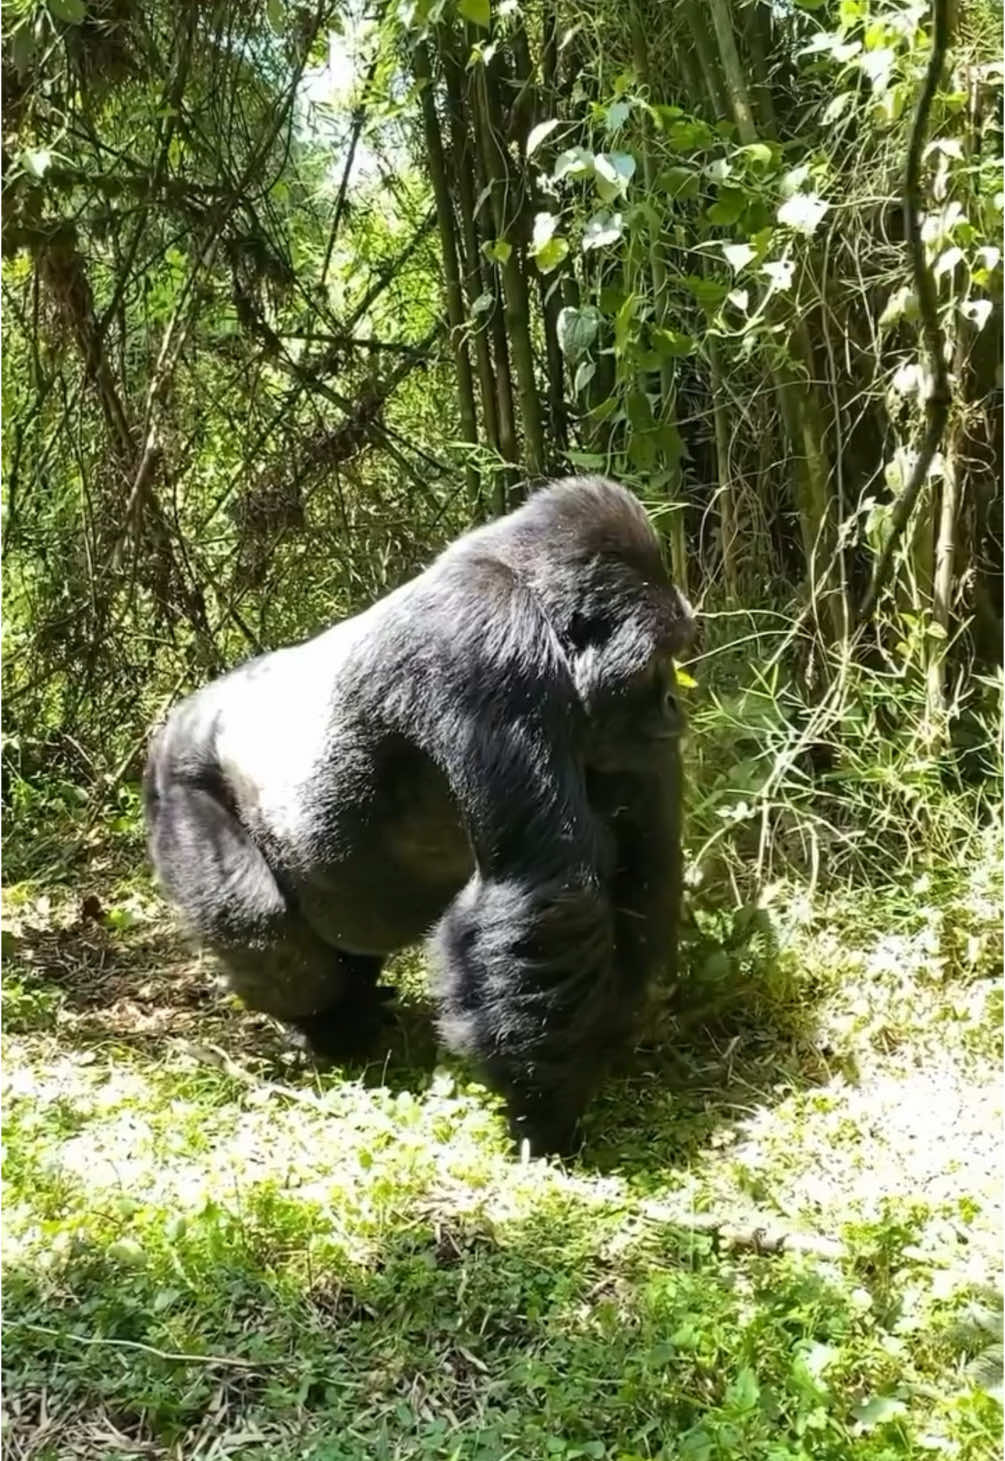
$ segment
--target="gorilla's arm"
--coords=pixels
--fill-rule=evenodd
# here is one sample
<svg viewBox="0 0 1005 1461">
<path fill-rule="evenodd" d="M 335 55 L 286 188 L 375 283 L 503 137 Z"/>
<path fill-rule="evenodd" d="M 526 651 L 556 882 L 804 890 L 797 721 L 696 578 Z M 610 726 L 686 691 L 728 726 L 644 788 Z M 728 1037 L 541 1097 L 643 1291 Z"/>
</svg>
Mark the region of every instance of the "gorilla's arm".
<svg viewBox="0 0 1005 1461">
<path fill-rule="evenodd" d="M 660 974 L 677 975 L 677 943 L 682 887 L 681 813 L 682 784 L 680 745 L 675 739 L 662 745 L 649 770 L 619 773 L 589 773 L 588 789 L 592 806 L 613 830 L 616 846 L 611 892 L 616 921 L 616 959 L 628 982 L 644 986 Z"/>
<path fill-rule="evenodd" d="M 437 934 L 442 1033 L 449 1047 L 479 1061 L 493 1087 L 506 1096 L 515 1138 L 527 1137 L 536 1151 L 568 1148 L 580 1114 L 633 1012 L 632 989 L 626 988 L 614 960 L 614 913 L 609 893 L 614 839 L 590 806 L 583 768 L 574 748 L 581 709 L 567 666 L 536 603 L 496 564 L 479 578 L 481 602 L 494 600 L 494 610 L 481 622 L 467 622 L 463 648 L 468 674 L 457 686 L 456 709 L 443 751 L 460 806 L 464 807 L 478 871 L 442 918 Z M 484 574 L 495 576 L 494 594 L 487 593 Z"/>
</svg>

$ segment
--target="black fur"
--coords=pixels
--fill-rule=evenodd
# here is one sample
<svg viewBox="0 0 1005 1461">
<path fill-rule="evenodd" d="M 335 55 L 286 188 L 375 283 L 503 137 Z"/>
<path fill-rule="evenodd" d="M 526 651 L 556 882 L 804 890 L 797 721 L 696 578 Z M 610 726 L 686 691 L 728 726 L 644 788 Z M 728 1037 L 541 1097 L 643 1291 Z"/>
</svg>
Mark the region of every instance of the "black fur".
<svg viewBox="0 0 1005 1461">
<path fill-rule="evenodd" d="M 472 1057 L 507 1100 L 514 1133 L 539 1150 L 565 1150 L 605 1063 L 626 1035 L 648 978 L 673 956 L 679 895 L 679 724 L 671 658 L 691 637 L 691 609 L 666 578 L 656 539 L 637 499 L 611 481 L 591 477 L 554 484 L 503 519 L 463 536 L 416 578 L 362 613 L 304 644 L 263 656 L 204 688 L 178 707 L 152 743 L 145 783 L 150 849 L 163 888 L 226 966 L 232 986 L 248 1004 L 291 1023 L 324 1055 L 344 1055 L 371 1036 L 381 1016 L 380 967 L 386 955 L 433 932 L 440 1029 L 449 1047 Z"/>
</svg>

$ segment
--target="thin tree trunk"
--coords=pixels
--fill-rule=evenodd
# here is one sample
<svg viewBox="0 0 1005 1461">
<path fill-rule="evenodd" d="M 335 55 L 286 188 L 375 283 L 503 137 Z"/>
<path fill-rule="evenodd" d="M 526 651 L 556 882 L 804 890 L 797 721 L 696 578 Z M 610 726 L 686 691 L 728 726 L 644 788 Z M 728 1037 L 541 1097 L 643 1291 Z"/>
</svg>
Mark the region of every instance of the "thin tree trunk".
<svg viewBox="0 0 1005 1461">
<path fill-rule="evenodd" d="M 505 310 L 506 332 L 515 368 L 523 430 L 525 467 L 531 477 L 540 477 L 544 471 L 544 439 L 530 334 L 530 315 L 525 273 L 522 267 L 523 254 L 515 238 L 506 238 L 513 220 L 506 202 L 516 182 L 508 176 L 502 131 L 492 123 L 497 110 L 487 66 L 479 66 L 474 83 L 474 116 L 486 181 L 491 191 L 492 213 L 496 230 L 496 238 L 509 244 L 510 254 L 500 264 Z"/>
<path fill-rule="evenodd" d="M 728 0 L 708 0 L 731 108 L 741 140 L 746 146 L 758 139 L 750 97 L 747 88 L 733 30 L 733 9 Z"/>
<path fill-rule="evenodd" d="M 799 478 L 799 515 L 810 590 L 815 600 L 822 596 L 829 637 L 839 641 L 845 631 L 844 583 L 828 591 L 828 583 L 836 565 L 837 534 L 830 488 L 830 470 L 824 439 L 824 432 L 815 383 L 815 363 L 812 343 L 801 318 L 787 320 L 789 349 L 798 369 L 774 366 L 771 372 Z M 725 75 L 731 110 L 741 141 L 747 146 L 757 140 L 757 128 L 733 30 L 733 15 L 728 0 L 709 0 L 719 53 Z"/>
<path fill-rule="evenodd" d="M 941 721 L 945 714 L 945 676 L 957 538 L 957 522 L 960 498 L 954 442 L 945 453 L 938 535 L 935 547 L 935 566 L 932 600 L 932 620 L 944 632 L 931 646 L 928 673 L 928 697 L 930 718 Z"/>
<path fill-rule="evenodd" d="M 756 0 L 745 9 L 745 37 L 750 58 L 754 93 L 754 102 L 762 134 L 772 138 L 777 136 L 777 127 L 769 78 L 770 34 L 770 10 Z"/>
<path fill-rule="evenodd" d="M 670 515 L 670 543 L 672 570 L 675 583 L 687 597 L 688 591 L 688 563 L 686 538 L 685 505 L 682 492 L 678 492 L 678 510 Z M 666 312 L 666 269 L 657 224 L 649 222 L 648 247 L 654 318 L 659 325 L 663 322 Z M 649 58 L 645 27 L 639 0 L 632 0 L 630 21 L 634 59 L 639 78 L 647 92 L 651 92 Z M 675 415 L 674 369 L 671 360 L 665 359 L 660 366 L 660 405 L 658 414 L 661 421 L 671 421 Z M 643 173 L 647 197 L 653 197 L 655 190 L 655 168 L 651 151 L 646 138 L 642 150 Z"/>
<path fill-rule="evenodd" d="M 563 264 L 552 274 L 545 274 L 535 266 L 538 283 L 547 372 L 547 392 L 549 436 L 547 456 L 549 460 L 564 456 L 567 447 L 568 427 L 565 394 L 564 361 L 558 339 L 558 317 L 561 306 L 561 274 L 566 271 Z M 520 25 L 514 36 L 514 51 L 521 80 L 528 96 L 528 119 L 532 126 L 556 113 L 558 100 L 555 90 L 555 67 L 557 59 L 557 18 L 550 8 L 542 18 L 541 85 L 535 84 L 525 25 Z M 524 158 L 524 174 L 533 180 L 539 168 L 548 170 L 554 155 L 554 148 L 546 141 L 539 152 L 536 166 L 528 167 Z M 551 211 L 548 201 L 533 182 L 533 211 Z"/>
<path fill-rule="evenodd" d="M 437 213 L 450 335 L 457 375 L 459 416 L 463 438 L 473 445 L 478 444 L 477 421 L 472 376 L 465 335 L 466 321 L 460 277 L 452 204 L 447 179 L 439 122 L 436 112 L 431 68 L 426 43 L 420 40 L 413 50 L 413 67 L 419 84 L 429 171 Z M 471 506 L 477 511 L 480 501 L 480 478 L 473 464 L 465 467 L 465 477 Z"/>
<path fill-rule="evenodd" d="M 687 23 L 693 37 L 695 48 L 714 113 L 717 117 L 724 118 L 730 114 L 729 100 L 721 77 L 713 40 L 707 24 L 705 6 L 706 0 L 689 0 L 687 7 Z"/>
<path fill-rule="evenodd" d="M 474 306 L 482 292 L 479 245 L 475 213 L 476 202 L 470 138 L 467 131 L 463 92 L 464 73 L 447 38 L 443 36 L 440 51 L 443 60 L 447 91 L 451 141 L 456 179 L 464 265 L 463 276 L 471 319 L 485 438 L 497 451 L 501 451 L 494 376 L 486 322 L 475 315 Z"/>
<path fill-rule="evenodd" d="M 735 601 L 738 596 L 738 570 L 737 565 L 738 523 L 730 470 L 730 441 L 729 426 L 725 405 L 718 342 L 710 333 L 707 339 L 709 356 L 713 417 L 716 444 L 718 491 L 723 573 L 728 597 Z"/>
</svg>

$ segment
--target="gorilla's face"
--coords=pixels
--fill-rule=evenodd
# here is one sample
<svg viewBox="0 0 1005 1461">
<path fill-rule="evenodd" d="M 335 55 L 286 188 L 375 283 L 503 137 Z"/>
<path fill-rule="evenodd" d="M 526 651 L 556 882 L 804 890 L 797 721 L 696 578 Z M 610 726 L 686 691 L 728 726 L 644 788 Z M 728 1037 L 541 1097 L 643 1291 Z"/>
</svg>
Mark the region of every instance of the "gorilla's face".
<svg viewBox="0 0 1005 1461">
<path fill-rule="evenodd" d="M 670 654 L 654 654 L 645 666 L 597 702 L 587 731 L 584 758 L 588 766 L 599 771 L 643 771 L 655 767 L 671 750 L 669 743 L 675 741 L 684 730 L 684 719 L 678 696 L 674 663 Z"/>
</svg>

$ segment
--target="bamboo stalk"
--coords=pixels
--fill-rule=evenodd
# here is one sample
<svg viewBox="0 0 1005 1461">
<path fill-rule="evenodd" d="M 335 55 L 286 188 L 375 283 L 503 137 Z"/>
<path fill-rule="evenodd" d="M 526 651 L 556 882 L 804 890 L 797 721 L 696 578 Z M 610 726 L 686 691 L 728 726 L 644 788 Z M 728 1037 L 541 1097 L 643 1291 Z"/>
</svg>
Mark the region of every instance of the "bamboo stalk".
<svg viewBox="0 0 1005 1461">
<path fill-rule="evenodd" d="M 707 0 L 711 12 L 718 50 L 722 64 L 730 105 L 741 140 L 745 145 L 757 141 L 757 131 L 752 107 L 734 35 L 732 8 L 727 0 Z"/>
<path fill-rule="evenodd" d="M 523 430 L 525 467 L 531 477 L 544 473 L 544 438 L 530 334 L 530 310 L 522 250 L 515 239 L 506 239 L 513 221 L 506 205 L 516 183 L 509 178 L 501 127 L 494 126 L 493 118 L 499 110 L 487 67 L 483 65 L 476 72 L 473 87 L 475 124 L 486 182 L 490 189 L 492 210 L 497 240 L 505 240 L 510 246 L 509 255 L 499 266 L 502 281 L 507 339 L 515 369 Z"/>
<path fill-rule="evenodd" d="M 738 576 L 737 557 L 738 527 L 736 506 L 733 494 L 730 467 L 730 434 L 724 400 L 724 392 L 718 342 L 711 333 L 707 338 L 709 356 L 713 417 L 717 462 L 718 493 L 723 573 L 728 597 L 734 601 L 738 596 Z"/>
<path fill-rule="evenodd" d="M 447 36 L 441 32 L 440 50 L 446 83 L 451 142 L 457 188 L 457 207 L 461 228 L 461 251 L 464 265 L 463 278 L 469 309 L 472 313 L 475 357 L 485 438 L 497 451 L 501 451 L 495 383 L 486 324 L 474 317 L 474 305 L 483 291 L 479 244 L 475 214 L 476 202 L 470 140 L 467 129 L 463 95 L 463 71 Z"/>
<path fill-rule="evenodd" d="M 821 597 L 829 636 L 836 641 L 844 635 L 844 584 L 828 590 L 828 581 L 837 562 L 837 533 L 830 487 L 830 466 L 825 445 L 824 428 L 814 382 L 816 371 L 812 342 L 801 318 L 791 318 L 788 322 L 788 344 L 796 369 L 777 364 L 770 368 L 797 473 L 800 524 L 810 591 L 815 603 Z M 718 48 L 729 96 L 730 108 L 742 142 L 747 146 L 757 140 L 757 128 L 733 30 L 733 20 L 728 0 L 709 0 Z"/>
<path fill-rule="evenodd" d="M 949 415 L 950 395 L 934 278 L 926 262 L 921 232 L 921 171 L 929 114 L 943 72 L 950 41 L 951 21 L 949 0 L 933 0 L 933 32 L 931 53 L 912 128 L 908 150 L 903 202 L 906 237 L 931 383 L 926 402 L 926 431 L 910 478 L 892 507 L 889 536 L 875 562 L 872 577 L 858 613 L 858 624 L 865 624 L 872 616 L 891 571 L 897 546 L 928 476 L 929 469 L 942 438 Z"/>
<path fill-rule="evenodd" d="M 768 7 L 756 0 L 745 8 L 744 32 L 750 59 L 755 108 L 762 135 L 770 137 L 777 137 L 777 126 L 769 78 L 769 62 L 770 42 L 765 44 L 765 31 L 770 31 L 770 11 Z"/>
<path fill-rule="evenodd" d="M 689 0 L 687 7 L 687 22 L 692 35 L 700 67 L 711 102 L 714 114 L 719 117 L 727 117 L 730 111 L 729 101 L 720 73 L 713 41 L 707 24 L 704 0 Z"/>
<path fill-rule="evenodd" d="M 688 561 L 686 537 L 685 508 L 683 497 L 679 492 L 678 510 L 671 514 L 669 535 L 672 570 L 675 583 L 687 597 L 688 593 Z M 666 266 L 657 229 L 650 226 L 648 238 L 649 269 L 653 298 L 653 312 L 656 323 L 662 323 L 666 313 Z M 630 20 L 633 51 L 637 74 L 647 93 L 651 92 L 649 57 L 645 26 L 639 0 L 632 0 Z M 671 361 L 665 358 L 660 365 L 660 419 L 667 422 L 675 416 L 674 373 Z M 651 149 L 646 138 L 642 151 L 643 174 L 647 196 L 652 196 L 655 190 L 655 168 Z"/>
<path fill-rule="evenodd" d="M 419 85 L 429 172 L 435 200 L 445 286 L 447 312 L 458 383 L 458 403 L 461 431 L 464 439 L 473 444 L 478 442 L 477 422 L 472 375 L 466 340 L 466 321 L 459 269 L 453 210 L 447 179 L 441 134 L 436 110 L 429 54 L 425 41 L 418 41 L 413 49 L 413 68 Z M 480 504 L 481 490 L 479 474 L 470 462 L 465 468 L 465 479 L 472 507 L 477 510 Z"/>
</svg>

